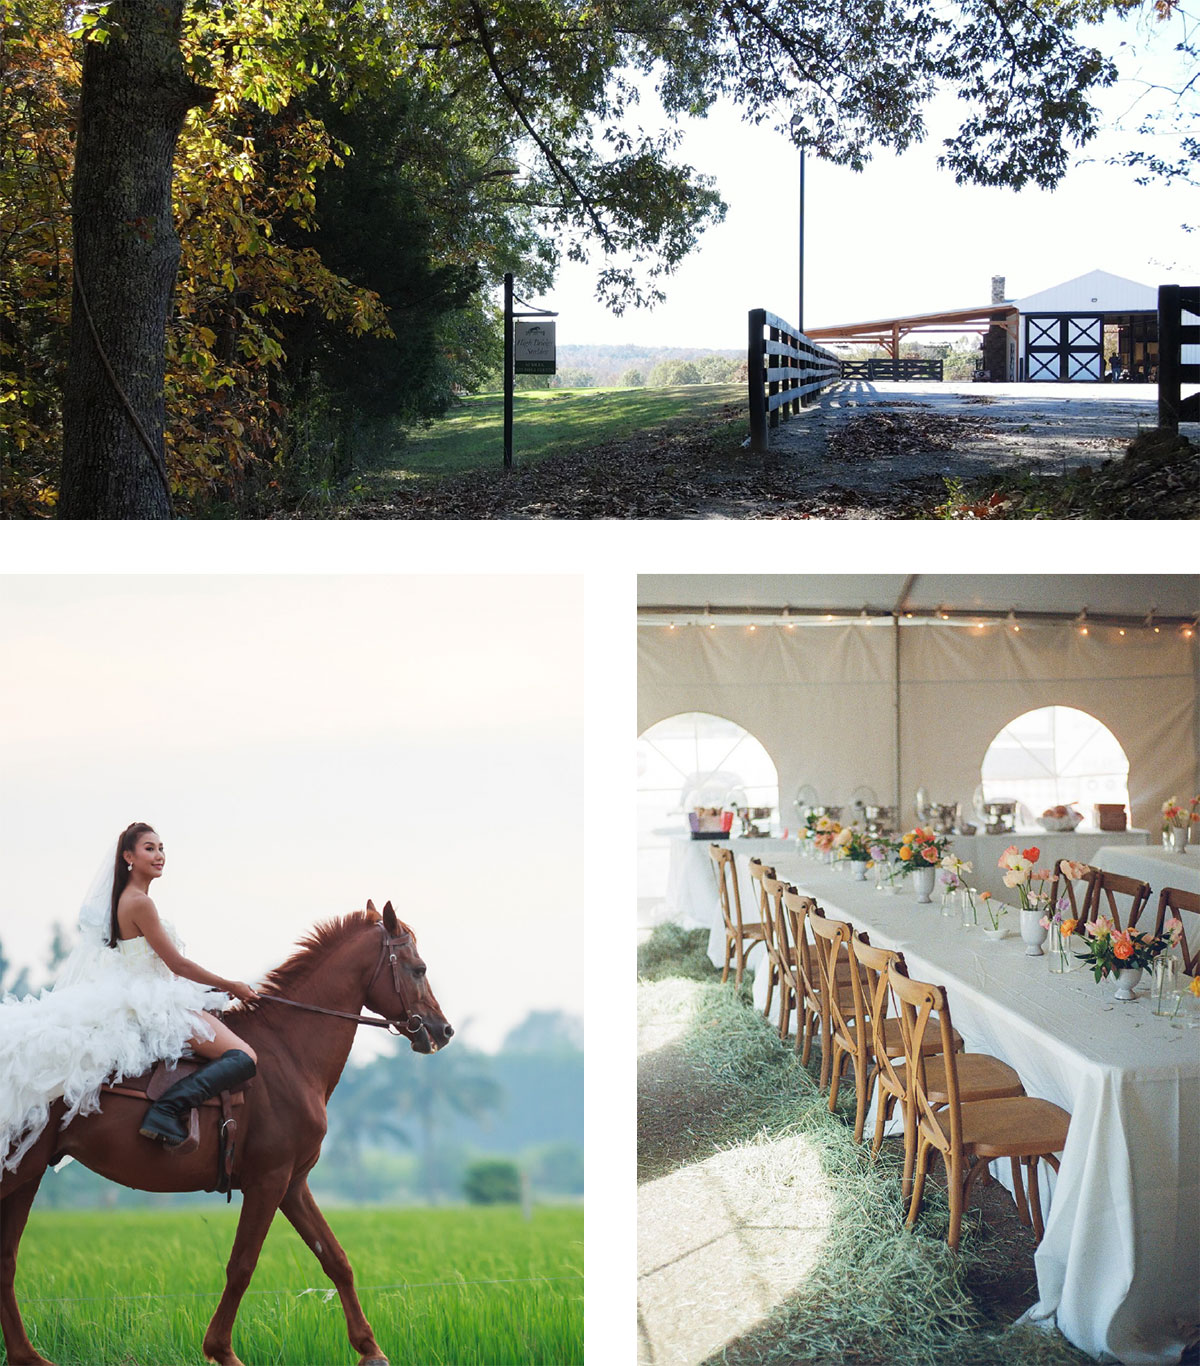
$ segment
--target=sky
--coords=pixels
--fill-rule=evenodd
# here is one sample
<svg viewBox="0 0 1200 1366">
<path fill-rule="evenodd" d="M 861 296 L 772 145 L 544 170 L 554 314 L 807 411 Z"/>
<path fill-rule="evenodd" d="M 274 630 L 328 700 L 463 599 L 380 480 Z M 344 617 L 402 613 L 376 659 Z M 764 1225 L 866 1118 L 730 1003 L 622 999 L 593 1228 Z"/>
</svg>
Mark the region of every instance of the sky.
<svg viewBox="0 0 1200 1366">
<path fill-rule="evenodd" d="M 1016 299 L 1099 268 L 1149 285 L 1190 281 L 1200 264 L 1200 236 L 1181 231 L 1192 189 L 1136 186 L 1132 172 L 1102 162 L 1130 144 L 1144 79 L 1169 79 L 1176 68 L 1174 26 L 1110 19 L 1091 38 L 1118 61 L 1123 79 L 1097 97 L 1106 127 L 1055 191 L 962 187 L 935 165 L 941 138 L 954 128 L 955 100 L 941 96 L 928 111 L 929 138 L 903 155 L 879 154 L 861 174 L 807 158 L 805 227 L 806 277 L 805 323 L 811 327 L 988 303 L 992 275 L 1005 276 L 1007 297 Z M 729 209 L 724 223 L 705 232 L 697 249 L 666 283 L 667 301 L 652 311 L 632 310 L 617 318 L 593 300 L 596 266 L 564 265 L 554 289 L 536 301 L 559 311 L 557 344 L 629 344 L 744 349 L 748 309 L 761 306 L 794 322 L 797 309 L 798 154 L 783 134 L 742 123 L 735 108 L 725 103 L 689 126 L 677 157 L 714 176 Z M 779 244 L 775 252 L 765 249 L 769 234 Z"/>
<path fill-rule="evenodd" d="M 289 956 L 295 941 L 318 921 L 388 899 L 415 931 L 442 1009 L 467 1042 L 492 1051 L 530 1009 L 582 1012 L 582 578 L 569 576 L 7 576 L 0 583 L 0 855 L 0 942 L 12 963 L 32 965 L 39 985 L 55 921 L 71 926 L 94 873 L 126 823 L 146 819 L 165 840 L 168 865 L 151 894 L 198 962 L 223 976 L 251 981 Z M 364 1053 L 391 1043 L 377 1031 L 360 1031 Z"/>
</svg>

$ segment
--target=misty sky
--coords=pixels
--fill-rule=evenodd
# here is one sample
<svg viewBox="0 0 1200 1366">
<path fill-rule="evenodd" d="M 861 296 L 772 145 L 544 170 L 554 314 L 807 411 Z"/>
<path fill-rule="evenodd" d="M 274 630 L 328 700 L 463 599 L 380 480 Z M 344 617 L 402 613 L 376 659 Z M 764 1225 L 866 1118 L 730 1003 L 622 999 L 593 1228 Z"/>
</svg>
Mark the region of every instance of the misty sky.
<svg viewBox="0 0 1200 1366">
<path fill-rule="evenodd" d="M 152 893 L 199 963 L 225 976 L 252 979 L 287 957 L 295 940 L 318 920 L 389 899 L 416 931 L 432 984 L 449 1018 L 469 1042 L 491 1049 L 531 1008 L 582 1011 L 582 578 L 563 576 L 65 576 L 0 579 L 0 844 L 6 875 L 0 888 L 0 940 L 10 961 L 42 968 L 55 920 L 73 927 L 80 900 L 104 853 L 131 819 L 152 821 L 166 842 L 168 869 Z"/>
</svg>

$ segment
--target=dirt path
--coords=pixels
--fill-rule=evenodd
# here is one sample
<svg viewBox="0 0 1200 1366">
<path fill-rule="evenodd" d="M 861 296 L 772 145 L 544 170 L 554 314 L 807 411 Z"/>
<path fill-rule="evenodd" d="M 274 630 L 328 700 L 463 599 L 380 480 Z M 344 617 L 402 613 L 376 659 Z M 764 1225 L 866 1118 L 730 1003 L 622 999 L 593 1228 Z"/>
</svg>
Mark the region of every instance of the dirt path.
<svg viewBox="0 0 1200 1366">
<path fill-rule="evenodd" d="M 910 481 L 935 477 L 967 480 L 1017 466 L 1048 475 L 1117 455 L 1140 431 L 1156 423 L 1156 391 L 1153 386 L 1098 387 L 1041 385 L 957 385 L 849 381 L 824 394 L 819 402 L 772 433 L 772 451 L 803 463 L 815 491 L 832 483 L 867 495 L 878 494 L 897 480 Z M 888 442 L 889 433 L 907 428 L 910 439 Z"/>
<path fill-rule="evenodd" d="M 845 518 L 891 519 L 930 516 L 946 498 L 948 481 L 968 481 L 1002 470 L 1054 474 L 1119 455 L 1138 432 L 1156 421 L 1152 386 L 1112 386 L 873 384 L 851 380 L 826 393 L 815 405 L 773 432 L 771 451 L 760 456 L 747 450 L 745 406 L 733 403 L 715 417 L 680 420 L 572 455 L 548 458 L 529 467 L 426 480 L 366 495 L 330 515 L 356 519 L 768 519 Z"/>
</svg>

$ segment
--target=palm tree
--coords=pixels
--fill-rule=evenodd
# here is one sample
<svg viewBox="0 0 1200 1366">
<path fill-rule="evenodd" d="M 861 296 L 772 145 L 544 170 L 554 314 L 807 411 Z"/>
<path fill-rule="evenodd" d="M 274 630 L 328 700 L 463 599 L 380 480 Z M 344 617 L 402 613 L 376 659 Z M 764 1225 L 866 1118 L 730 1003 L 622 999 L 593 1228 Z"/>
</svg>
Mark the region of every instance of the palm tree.
<svg viewBox="0 0 1200 1366">
<path fill-rule="evenodd" d="M 390 1094 L 400 1115 L 410 1115 L 420 1131 L 422 1158 L 429 1203 L 436 1203 L 438 1192 L 434 1157 L 438 1127 L 452 1112 L 479 1121 L 501 1108 L 504 1102 L 503 1086 L 492 1076 L 488 1056 L 457 1047 L 428 1057 L 415 1060 L 396 1058 L 385 1059 Z"/>
</svg>

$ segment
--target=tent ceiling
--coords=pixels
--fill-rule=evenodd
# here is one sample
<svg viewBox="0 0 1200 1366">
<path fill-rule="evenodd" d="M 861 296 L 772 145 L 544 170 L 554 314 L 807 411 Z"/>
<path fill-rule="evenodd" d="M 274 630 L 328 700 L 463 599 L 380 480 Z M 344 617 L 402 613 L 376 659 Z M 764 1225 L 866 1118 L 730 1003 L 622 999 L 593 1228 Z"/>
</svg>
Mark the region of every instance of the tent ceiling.
<svg viewBox="0 0 1200 1366">
<path fill-rule="evenodd" d="M 1200 612 L 1200 575 L 1118 575 L 914 575 L 903 606 L 913 611 L 948 609 L 1041 612 L 1079 612 L 1143 615 L 1153 609 L 1162 616 L 1194 617 Z M 761 610 L 787 607 L 831 610 L 836 612 L 889 611 L 899 603 L 909 575 L 642 575 L 638 581 L 638 608 L 714 608 Z"/>
</svg>

